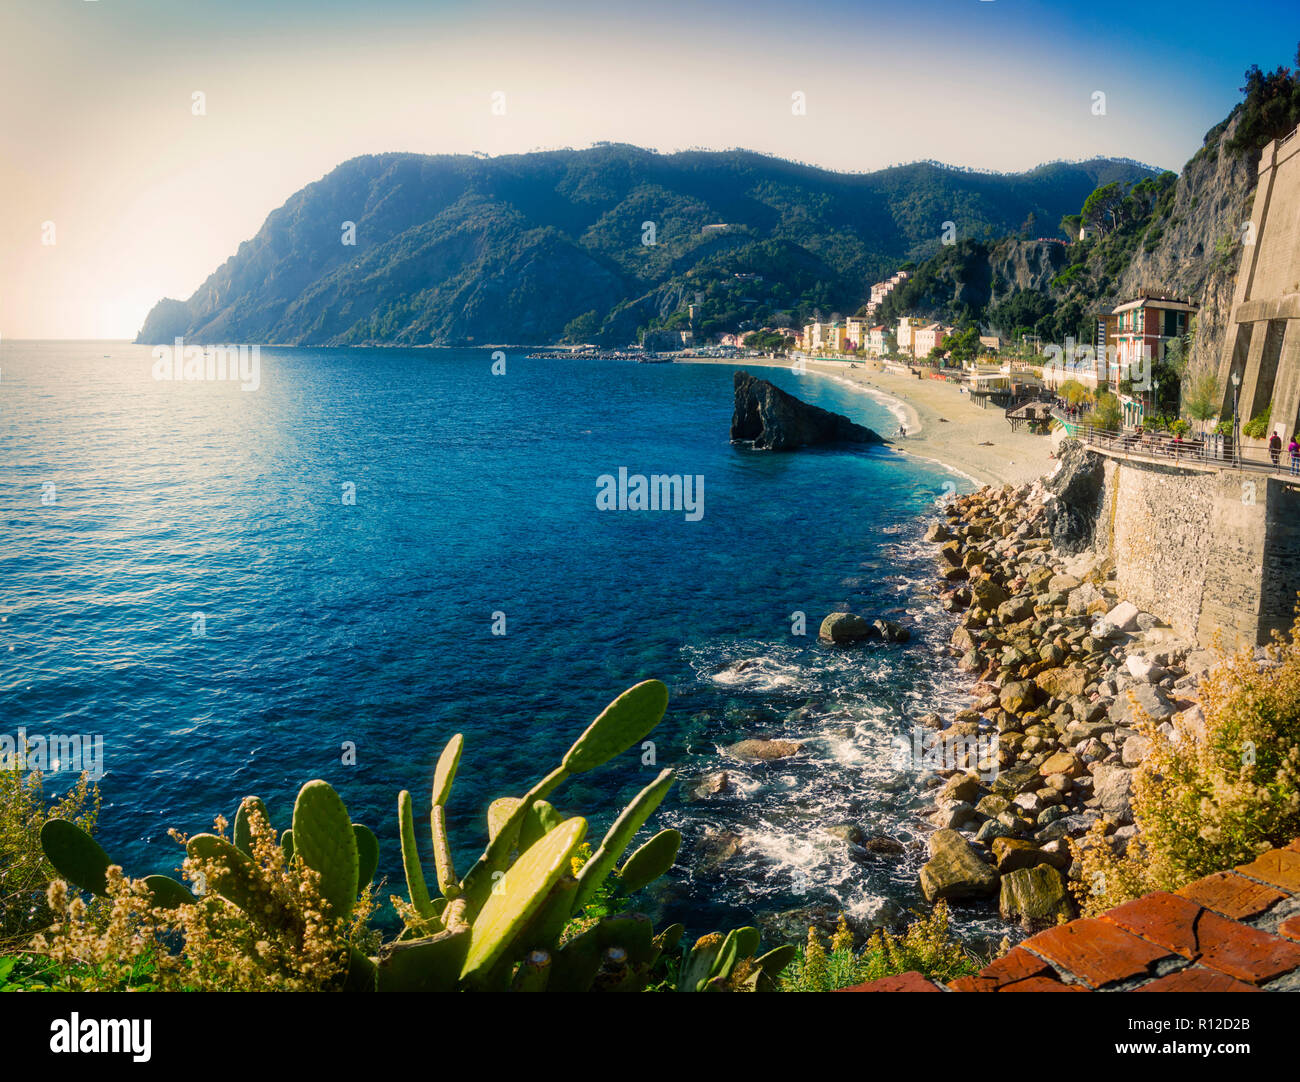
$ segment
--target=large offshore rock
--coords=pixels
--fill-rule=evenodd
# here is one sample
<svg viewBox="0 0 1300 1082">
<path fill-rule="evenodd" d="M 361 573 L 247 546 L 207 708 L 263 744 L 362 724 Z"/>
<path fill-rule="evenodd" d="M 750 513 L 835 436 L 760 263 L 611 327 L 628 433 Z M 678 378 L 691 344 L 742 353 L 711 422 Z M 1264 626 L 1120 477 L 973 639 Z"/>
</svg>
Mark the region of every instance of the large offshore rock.
<svg viewBox="0 0 1300 1082">
<path fill-rule="evenodd" d="M 885 442 L 877 433 L 842 416 L 803 402 L 772 384 L 740 370 L 734 376 L 734 409 L 730 435 L 732 442 L 750 442 L 755 449 L 787 450 L 809 445 L 839 443 L 878 444 Z"/>
</svg>

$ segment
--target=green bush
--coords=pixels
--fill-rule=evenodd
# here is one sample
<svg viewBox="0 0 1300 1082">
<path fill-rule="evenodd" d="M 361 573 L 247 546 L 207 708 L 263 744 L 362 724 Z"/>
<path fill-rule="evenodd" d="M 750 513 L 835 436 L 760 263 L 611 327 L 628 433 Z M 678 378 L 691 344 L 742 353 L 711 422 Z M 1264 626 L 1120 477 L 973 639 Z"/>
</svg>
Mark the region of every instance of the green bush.
<svg viewBox="0 0 1300 1082">
<path fill-rule="evenodd" d="M 1241 426 L 1243 436 L 1257 439 L 1266 438 L 1269 434 L 1269 428 L 1271 420 L 1271 404 L 1263 411 Z"/>
<path fill-rule="evenodd" d="M 1285 845 L 1300 834 L 1300 620 L 1287 639 L 1277 636 L 1264 663 L 1257 662 L 1251 647 L 1221 659 L 1200 683 L 1201 705 L 1205 720 L 1204 735 L 1183 733 L 1176 743 L 1147 720 L 1139 725 L 1152 742 L 1150 753 L 1134 771 L 1133 811 L 1138 833 L 1121 856 L 1111 848 L 1103 823 L 1071 847 L 1084 872 L 1075 889 L 1084 913 L 1095 913 L 1154 890 L 1174 891 L 1198 877 L 1248 862 L 1270 847 Z"/>
<path fill-rule="evenodd" d="M 33 935 L 47 926 L 51 920 L 45 897 L 50 883 L 57 875 L 44 854 L 40 842 L 40 830 L 47 820 L 55 817 L 69 820 L 88 833 L 94 831 L 100 803 L 98 791 L 83 774 L 75 786 L 59 800 L 48 803 L 43 792 L 43 779 L 39 773 L 23 776 L 15 762 L 0 769 L 0 951 L 26 947 Z"/>
<path fill-rule="evenodd" d="M 886 930 L 875 932 L 860 953 L 853 950 L 851 933 L 843 915 L 827 950 L 815 928 L 810 926 L 807 941 L 781 976 L 782 990 L 806 992 L 828 991 L 916 970 L 929 978 L 945 983 L 958 977 L 977 973 L 989 960 L 979 958 L 951 935 L 946 902 L 940 901 L 929 915 L 918 916 L 899 937 Z"/>
</svg>

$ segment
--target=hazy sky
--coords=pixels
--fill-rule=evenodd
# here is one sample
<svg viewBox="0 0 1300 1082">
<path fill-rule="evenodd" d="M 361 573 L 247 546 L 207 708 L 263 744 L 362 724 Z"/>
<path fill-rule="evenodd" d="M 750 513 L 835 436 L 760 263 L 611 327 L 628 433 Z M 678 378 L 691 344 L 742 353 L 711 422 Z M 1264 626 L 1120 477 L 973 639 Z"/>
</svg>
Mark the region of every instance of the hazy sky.
<svg viewBox="0 0 1300 1082">
<path fill-rule="evenodd" d="M 1291 64 L 1300 30 L 1294 2 L 1149 2 L 1065 4 L 1024 0 L 917 0 L 857 3 L 679 0 L 634 4 L 561 0 L 543 4 L 378 0 L 5 0 L 0 15 L 0 337 L 132 337 L 161 296 L 186 297 L 295 191 L 357 154 L 386 151 L 506 153 L 615 140 L 661 149 L 743 146 L 836 169 L 866 170 L 922 158 L 997 170 L 1020 170 L 1047 160 L 1122 155 L 1177 170 L 1237 100 L 1245 67 Z M 793 92 L 806 95 L 807 115 L 791 115 Z M 1093 93 L 1105 92 L 1106 115 L 1093 115 Z M 505 116 L 490 112 L 496 91 L 505 92 Z M 204 94 L 206 115 L 194 115 L 193 93 Z"/>
</svg>

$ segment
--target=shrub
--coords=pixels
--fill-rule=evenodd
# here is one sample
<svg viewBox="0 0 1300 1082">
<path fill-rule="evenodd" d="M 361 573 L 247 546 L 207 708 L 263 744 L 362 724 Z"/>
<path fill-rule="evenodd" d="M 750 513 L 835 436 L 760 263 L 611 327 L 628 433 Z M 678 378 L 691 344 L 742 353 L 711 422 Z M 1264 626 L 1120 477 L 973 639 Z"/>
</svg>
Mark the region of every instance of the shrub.
<svg viewBox="0 0 1300 1082">
<path fill-rule="evenodd" d="M 59 800 L 48 804 L 44 796 L 42 775 L 35 772 L 24 778 L 16 762 L 0 768 L 0 952 L 26 946 L 34 934 L 47 926 L 52 918 L 45 900 L 48 887 L 57 874 L 46 858 L 40 843 L 40 829 L 49 818 L 70 819 L 88 833 L 94 830 L 100 802 L 98 791 L 83 773 L 76 785 Z"/>
<path fill-rule="evenodd" d="M 978 972 L 986 963 L 951 935 L 946 902 L 940 901 L 929 915 L 918 916 L 899 937 L 886 930 L 875 932 L 859 954 L 852 950 L 852 935 L 843 915 L 826 951 L 816 928 L 810 927 L 807 941 L 782 975 L 782 988 L 786 991 L 826 991 L 912 971 L 942 982 Z"/>
<path fill-rule="evenodd" d="M 1256 661 L 1250 647 L 1222 660 L 1201 682 L 1201 705 L 1206 723 L 1203 738 L 1180 732 L 1177 741 L 1160 732 L 1148 719 L 1140 726 L 1152 742 L 1150 752 L 1134 772 L 1132 805 L 1138 833 L 1121 856 L 1112 850 L 1101 825 L 1072 847 L 1083 873 L 1075 889 L 1085 913 L 1094 913 L 1154 890 L 1174 890 L 1201 876 L 1253 860 L 1261 852 L 1300 836 L 1300 624 L 1297 620 L 1288 641 L 1277 636 L 1264 661 Z"/>
<path fill-rule="evenodd" d="M 1268 437 L 1271 418 L 1271 403 L 1265 410 L 1241 426 L 1242 436 L 1258 439 Z"/>
<path fill-rule="evenodd" d="M 1101 392 L 1097 395 L 1094 407 L 1084 418 L 1085 422 L 1095 428 L 1114 431 L 1120 427 L 1122 422 L 1122 412 L 1118 398 L 1110 392 Z"/>
</svg>

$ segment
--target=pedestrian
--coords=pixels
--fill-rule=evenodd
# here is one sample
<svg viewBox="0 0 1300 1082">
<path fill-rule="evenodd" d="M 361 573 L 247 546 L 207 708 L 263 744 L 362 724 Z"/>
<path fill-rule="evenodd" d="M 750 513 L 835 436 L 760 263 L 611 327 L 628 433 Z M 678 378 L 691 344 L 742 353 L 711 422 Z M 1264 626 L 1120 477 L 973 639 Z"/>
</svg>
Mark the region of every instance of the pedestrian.
<svg viewBox="0 0 1300 1082">
<path fill-rule="evenodd" d="M 1279 464 L 1279 458 L 1282 447 L 1282 442 L 1276 429 L 1272 434 L 1269 441 L 1269 452 L 1274 469 L 1278 468 Z"/>
<path fill-rule="evenodd" d="M 1300 443 L 1298 443 L 1295 435 L 1293 435 L 1288 445 L 1288 451 L 1290 459 L 1290 473 L 1293 475 L 1300 475 Z"/>
</svg>

